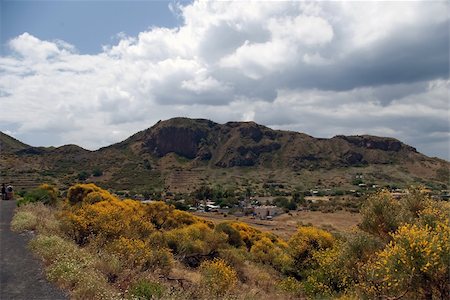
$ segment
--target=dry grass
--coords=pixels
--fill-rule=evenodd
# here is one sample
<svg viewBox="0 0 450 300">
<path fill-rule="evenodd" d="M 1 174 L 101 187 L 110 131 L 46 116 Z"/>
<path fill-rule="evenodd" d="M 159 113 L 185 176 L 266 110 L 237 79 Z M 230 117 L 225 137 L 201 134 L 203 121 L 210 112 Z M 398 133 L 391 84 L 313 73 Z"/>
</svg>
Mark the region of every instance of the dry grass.
<svg viewBox="0 0 450 300">
<path fill-rule="evenodd" d="M 216 223 L 227 221 L 239 221 L 244 222 L 254 227 L 263 231 L 269 231 L 274 233 L 283 238 L 288 239 L 291 235 L 295 233 L 299 225 L 312 225 L 316 227 L 343 232 L 351 231 L 359 223 L 361 218 L 359 213 L 352 213 L 345 211 L 337 211 L 333 213 L 323 213 L 319 211 L 296 211 L 287 214 L 283 214 L 270 221 L 247 216 L 243 217 L 236 217 L 232 215 L 225 216 L 219 213 L 209 213 L 195 212 L 194 215 L 201 217 Z"/>
<path fill-rule="evenodd" d="M 12 230 L 19 232 L 22 232 L 27 230 L 32 231 L 37 231 L 41 233 L 50 234 L 57 234 L 61 233 L 60 225 L 56 218 L 54 213 L 54 209 L 41 203 L 31 203 L 17 208 L 16 212 L 12 220 L 11 225 Z"/>
</svg>

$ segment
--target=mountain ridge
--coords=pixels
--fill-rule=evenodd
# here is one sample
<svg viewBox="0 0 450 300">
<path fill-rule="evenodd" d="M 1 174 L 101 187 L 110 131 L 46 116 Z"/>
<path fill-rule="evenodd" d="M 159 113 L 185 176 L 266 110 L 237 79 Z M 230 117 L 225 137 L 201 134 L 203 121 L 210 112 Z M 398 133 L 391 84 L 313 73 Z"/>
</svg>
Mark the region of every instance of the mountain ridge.
<svg viewBox="0 0 450 300">
<path fill-rule="evenodd" d="M 186 191 L 201 185 L 221 184 L 239 187 L 251 181 L 260 188 L 266 181 L 275 180 L 293 188 L 297 186 L 314 187 L 319 183 L 331 186 L 345 186 L 349 188 L 356 175 L 362 173 L 373 183 L 427 184 L 441 186 L 447 185 L 449 163 L 442 159 L 426 157 L 414 148 L 394 138 L 369 135 L 335 136 L 331 138 L 316 138 L 301 132 L 277 130 L 252 122 L 229 122 L 221 124 L 205 119 L 175 118 L 158 122 L 149 128 L 138 132 L 118 143 L 91 152 L 76 145 L 67 145 L 59 147 L 31 147 L 16 140 L 20 144 L 1 154 L 9 159 L 2 159 L 2 169 L 7 170 L 6 177 L 20 177 L 22 173 L 36 174 L 36 181 L 50 181 L 62 185 L 73 183 L 80 172 L 91 173 L 95 170 L 102 170 L 102 176 L 92 177 L 87 180 L 109 188 L 133 190 L 180 190 Z M 7 139 L 3 133 L 0 142 L 13 139 Z"/>
</svg>

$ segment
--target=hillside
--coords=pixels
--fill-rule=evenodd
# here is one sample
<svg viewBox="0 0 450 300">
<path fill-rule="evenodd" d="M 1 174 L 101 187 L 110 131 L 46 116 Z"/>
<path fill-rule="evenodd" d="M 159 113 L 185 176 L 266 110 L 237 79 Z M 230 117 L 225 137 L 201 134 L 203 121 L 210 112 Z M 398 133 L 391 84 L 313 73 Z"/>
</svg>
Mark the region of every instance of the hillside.
<svg viewBox="0 0 450 300">
<path fill-rule="evenodd" d="M 176 192 L 188 192 L 201 185 L 216 184 L 237 189 L 249 187 L 256 191 L 261 190 L 264 185 L 277 183 L 287 189 L 332 188 L 352 188 L 356 175 L 368 184 L 384 185 L 388 184 L 404 186 L 416 183 L 426 184 L 433 188 L 444 188 L 448 181 L 449 162 L 429 157 L 417 152 L 414 148 L 395 139 L 365 135 L 357 136 L 338 136 L 328 139 L 315 138 L 302 133 L 276 130 L 251 122 L 230 122 L 223 124 L 201 119 L 175 118 L 165 121 L 161 121 L 150 128 L 135 134 L 124 141 L 95 151 L 89 151 L 73 145 L 56 148 L 34 148 L 18 142 L 2 153 L 2 167 L 8 180 L 13 181 L 26 173 L 33 174 L 36 180 L 50 181 L 62 185 L 70 183 L 82 172 L 93 174 L 95 170 L 99 173 L 86 179 L 105 187 L 140 192 L 154 190 L 162 190 Z M 2 140 L 16 141 L 2 133 Z"/>
<path fill-rule="evenodd" d="M 28 148 L 30 148 L 30 146 L 21 142 L 14 138 L 2 132 L 0 132 L 0 153 L 12 153 Z"/>
</svg>

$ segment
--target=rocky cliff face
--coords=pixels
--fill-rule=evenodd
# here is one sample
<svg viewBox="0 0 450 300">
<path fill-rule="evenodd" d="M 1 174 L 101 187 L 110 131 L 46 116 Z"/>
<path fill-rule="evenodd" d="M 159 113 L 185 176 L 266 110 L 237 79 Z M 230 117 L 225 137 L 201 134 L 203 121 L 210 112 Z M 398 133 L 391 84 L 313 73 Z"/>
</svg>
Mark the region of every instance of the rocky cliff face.
<svg viewBox="0 0 450 300">
<path fill-rule="evenodd" d="M 275 158 L 278 166 L 294 169 L 311 168 L 328 168 L 374 164 L 390 164 L 399 162 L 417 153 L 415 149 L 395 139 L 371 136 L 339 136 L 329 139 L 319 139 L 300 133 L 273 130 L 253 122 L 231 122 L 221 125 L 208 120 L 198 119 L 176 118 L 156 123 L 156 125 L 140 134 L 134 141 L 131 137 L 131 142 L 139 145 L 142 152 L 151 154 L 159 157 L 163 157 L 170 153 L 174 153 L 187 159 L 205 161 L 212 167 L 226 168 L 231 167 L 260 166 L 273 165 Z"/>
<path fill-rule="evenodd" d="M 355 146 L 368 149 L 374 149 L 386 151 L 391 151 L 398 152 L 401 150 L 405 150 L 415 152 L 417 152 L 415 148 L 404 144 L 397 140 L 392 138 L 388 138 L 365 135 L 361 136 L 337 136 L 337 138 L 340 138 Z"/>
</svg>

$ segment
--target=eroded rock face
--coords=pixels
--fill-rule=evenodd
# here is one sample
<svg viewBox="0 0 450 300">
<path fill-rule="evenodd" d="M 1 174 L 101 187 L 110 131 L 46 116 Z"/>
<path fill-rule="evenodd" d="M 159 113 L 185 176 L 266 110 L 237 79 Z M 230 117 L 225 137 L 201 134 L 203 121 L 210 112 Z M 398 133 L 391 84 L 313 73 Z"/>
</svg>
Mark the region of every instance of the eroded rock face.
<svg viewBox="0 0 450 300">
<path fill-rule="evenodd" d="M 263 138 L 263 133 L 261 129 L 259 127 L 255 126 L 251 126 L 249 127 L 243 127 L 239 128 L 239 129 L 241 136 L 245 138 L 246 137 L 251 138 L 253 141 L 258 142 Z"/>
<path fill-rule="evenodd" d="M 198 129 L 192 129 L 188 127 L 174 127 L 165 127 L 153 132 L 152 136 L 144 143 L 145 148 L 154 153 L 160 157 L 164 156 L 169 153 L 173 152 L 181 156 L 191 159 L 195 158 L 199 154 L 200 144 L 201 141 L 207 138 L 208 132 Z M 211 156 L 207 149 L 203 149 L 201 154 L 202 158 L 207 159 Z"/>
<path fill-rule="evenodd" d="M 359 147 L 370 149 L 376 149 L 386 151 L 392 151 L 397 152 L 404 148 L 408 147 L 409 150 L 415 151 L 415 149 L 409 146 L 404 145 L 399 141 L 395 139 L 391 138 L 384 138 L 368 136 L 339 136 L 339 138 L 343 139 L 350 143 Z"/>
<path fill-rule="evenodd" d="M 272 142 L 270 143 L 258 144 L 254 145 L 244 146 L 242 145 L 236 148 L 228 149 L 225 156 L 216 163 L 216 166 L 223 167 L 246 166 L 252 166 L 256 165 L 259 161 L 259 159 L 263 153 L 267 153 L 271 152 L 276 151 L 281 148 L 281 144 L 276 142 Z"/>
<path fill-rule="evenodd" d="M 359 153 L 352 151 L 347 151 L 342 157 L 342 161 L 347 165 L 355 165 L 366 164 L 367 162 L 366 160 L 365 162 L 363 155 L 360 153 Z"/>
<path fill-rule="evenodd" d="M 39 155 L 43 154 L 47 152 L 44 148 L 36 147 L 31 147 L 17 151 L 16 152 L 17 155 Z"/>
<path fill-rule="evenodd" d="M 329 168 L 371 164 L 385 164 L 397 161 L 415 149 L 395 139 L 365 135 L 359 136 L 337 136 L 331 139 L 320 139 L 290 132 L 277 131 L 252 122 L 230 122 L 222 125 L 203 119 L 174 118 L 170 120 L 158 122 L 155 126 L 135 137 L 139 141 L 143 151 L 159 157 L 172 153 L 191 159 L 206 161 L 211 161 L 212 166 L 221 167 L 270 166 L 275 156 L 278 164 L 291 169 L 313 168 Z"/>
</svg>

